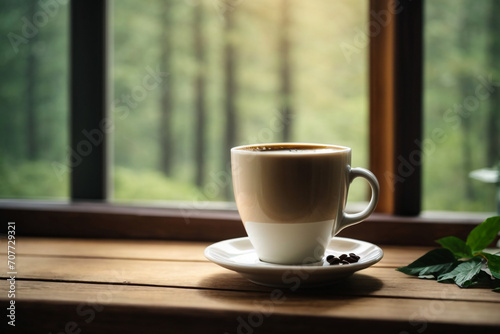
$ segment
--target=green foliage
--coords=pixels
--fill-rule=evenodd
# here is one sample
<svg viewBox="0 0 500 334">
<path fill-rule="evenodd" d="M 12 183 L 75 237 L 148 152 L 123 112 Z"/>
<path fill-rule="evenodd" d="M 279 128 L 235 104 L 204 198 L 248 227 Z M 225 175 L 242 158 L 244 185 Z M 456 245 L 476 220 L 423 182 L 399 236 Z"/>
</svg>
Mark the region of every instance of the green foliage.
<svg viewBox="0 0 500 334">
<path fill-rule="evenodd" d="M 495 217 L 491 217 L 486 220 L 471 231 L 467 238 L 466 243 L 472 250 L 475 253 L 480 251 L 488 246 L 495 238 L 500 231 L 500 215 Z"/>
<path fill-rule="evenodd" d="M 420 277 L 429 276 L 438 277 L 438 276 L 448 272 L 454 268 L 458 264 L 453 253 L 446 249 L 436 249 L 429 252 L 407 266 L 399 268 L 397 270 L 409 275 L 419 276 Z"/>
<path fill-rule="evenodd" d="M 60 199 L 68 198 L 69 194 L 69 179 L 66 177 L 59 179 L 53 169 L 50 161 L 40 161 L 17 163 L 0 159 L 0 198 L 18 198 L 39 199 L 43 198 Z"/>
<path fill-rule="evenodd" d="M 469 173 L 474 170 L 487 167 L 494 167 L 490 160 L 496 158 L 488 154 L 487 143 L 495 140 L 487 130 L 489 122 L 499 123 L 498 100 L 493 93 L 479 99 L 477 92 L 485 87 L 480 79 L 492 76 L 494 80 L 499 80 L 497 66 L 490 60 L 499 57 L 491 47 L 499 43 L 498 35 L 489 24 L 494 13 L 491 6 L 498 6 L 498 1 L 440 0 L 426 2 L 424 17 L 424 41 L 424 131 L 423 196 L 423 206 L 425 210 L 476 211 L 495 212 L 496 189 L 494 185 L 486 184 L 470 179 Z M 473 107 L 465 105 L 472 100 L 477 101 Z M 492 112 L 496 114 L 494 122 L 490 116 Z M 434 136 L 438 132 L 442 136 Z"/>
<path fill-rule="evenodd" d="M 157 200 L 161 201 L 168 200 L 176 201 L 197 199 L 206 201 L 206 197 L 194 185 L 187 183 L 183 183 L 166 177 L 161 173 L 157 171 L 145 170 L 144 171 L 121 167 L 115 169 L 114 181 L 115 183 L 115 192 L 114 197 L 118 200 L 124 201 L 139 200 Z"/>
<path fill-rule="evenodd" d="M 453 236 L 449 236 L 438 240 L 436 242 L 440 244 L 443 248 L 447 249 L 453 253 L 456 257 L 461 258 L 467 258 L 472 256 L 472 252 L 470 246 L 468 245 L 462 240 L 458 238 Z"/>
<path fill-rule="evenodd" d="M 467 288 L 477 283 L 482 280 L 486 283 L 491 286 L 499 285 L 500 275 L 500 256 L 483 251 L 483 248 L 487 247 L 497 237 L 500 230 L 500 216 L 495 216 L 487 219 L 470 232 L 465 242 L 455 237 L 448 237 L 437 240 L 444 248 L 436 249 L 429 252 L 407 266 L 396 269 L 408 275 L 430 278 L 436 278 L 438 282 L 453 282 L 462 288 Z M 494 287 L 494 291 L 498 292 L 499 287 Z"/>
<path fill-rule="evenodd" d="M 486 258 L 488 262 L 488 267 L 491 273 L 491 275 L 497 279 L 500 279 L 500 256 L 483 252 L 481 252 L 480 255 Z"/>
<path fill-rule="evenodd" d="M 209 200 L 220 200 L 220 196 L 210 198 L 191 184 L 171 179 L 158 171 L 150 170 L 137 170 L 123 167 L 115 168 L 114 179 L 116 191 L 114 195 L 118 201 L 128 201 L 135 200 L 139 201 L 150 200 L 163 201 L 167 200 L 178 201 L 189 201 L 194 199 L 204 201 Z M 69 195 L 69 187 L 68 176 L 59 179 L 50 161 L 39 161 L 14 164 L 3 161 L 0 164 L 0 198 L 19 198 L 40 199 L 43 193 L 43 198 L 58 199 L 67 199 Z M 38 185 L 35 189 L 32 184 Z"/>
<path fill-rule="evenodd" d="M 477 282 L 477 276 L 481 269 L 482 264 L 481 259 L 477 258 L 473 258 L 473 259 L 463 262 L 458 265 L 451 271 L 440 275 L 437 279 L 438 282 L 454 282 L 460 287 L 465 288 L 469 287 Z"/>
</svg>

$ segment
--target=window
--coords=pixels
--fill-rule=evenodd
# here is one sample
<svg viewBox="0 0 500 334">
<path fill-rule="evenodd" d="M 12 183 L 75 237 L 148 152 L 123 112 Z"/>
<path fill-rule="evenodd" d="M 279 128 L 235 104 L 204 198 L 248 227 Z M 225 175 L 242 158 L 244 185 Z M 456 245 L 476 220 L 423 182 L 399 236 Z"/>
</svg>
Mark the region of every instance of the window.
<svg viewBox="0 0 500 334">
<path fill-rule="evenodd" d="M 472 1 L 468 0 L 454 1 L 427 1 L 425 8 L 425 15 L 424 110 L 425 125 L 423 142 L 426 147 L 423 169 L 423 210 L 470 211 L 487 211 L 492 212 L 496 210 L 496 184 L 486 183 L 471 177 L 471 172 L 488 168 L 493 169 L 497 167 L 500 160 L 500 102 L 498 88 L 499 74 L 497 60 L 500 50 L 499 25 L 500 5 L 499 1 Z"/>
<path fill-rule="evenodd" d="M 1 1 L 0 6 L 0 34 L 2 38 L 0 44 L 0 176 L 0 198 L 64 199 L 69 197 L 69 173 L 62 172 L 57 163 L 65 161 L 69 148 L 68 134 L 69 60 L 67 56 L 69 49 L 69 27 L 68 22 L 69 6 L 55 1 L 48 3 L 25 0 L 21 1 Z"/>
<path fill-rule="evenodd" d="M 368 167 L 368 153 L 367 44 L 359 45 L 352 51 L 342 44 L 354 45 L 358 34 L 365 32 L 368 3 L 347 0 L 306 2 L 293 0 L 267 1 L 183 1 L 160 0 L 144 5 L 135 1 L 115 1 L 112 8 L 114 111 L 115 120 L 113 152 L 114 200 L 121 202 L 144 200 L 203 201 L 231 201 L 229 147 L 243 144 L 284 141 L 336 143 L 353 147 L 353 165 Z M 365 200 L 367 189 L 365 184 L 356 182 L 351 191 L 350 201 Z"/>
<path fill-rule="evenodd" d="M 216 13 L 229 18 L 231 14 L 243 16 L 239 21 L 211 28 L 222 30 L 214 34 L 210 28 L 210 20 L 220 20 L 220 15 L 208 18 L 209 5 L 201 15 L 196 2 L 188 1 L 174 5 L 175 20 L 187 19 L 185 25 L 174 25 L 180 35 L 170 36 L 181 47 L 174 52 L 185 52 L 188 46 L 192 48 L 188 58 L 176 53 L 169 58 L 176 65 L 171 72 L 156 66 L 156 58 L 166 56 L 160 46 L 139 47 L 148 41 L 163 38 L 160 34 L 170 30 L 157 30 L 158 24 L 172 24 L 158 19 L 137 24 L 147 11 L 156 18 L 166 14 L 163 0 L 145 8 L 133 2 L 114 2 L 114 10 L 100 1 L 71 2 L 70 11 L 71 39 L 70 150 L 86 157 L 69 167 L 71 198 L 75 201 L 100 201 L 112 198 L 123 201 L 132 198 L 162 196 L 166 194 L 152 194 L 147 187 L 139 188 L 120 184 L 120 180 L 136 177 L 144 184 L 158 185 L 158 173 L 149 174 L 151 170 L 162 168 L 159 125 L 161 121 L 162 90 L 176 94 L 174 140 L 185 144 L 184 149 L 173 154 L 173 159 L 192 161 L 198 159 L 193 139 L 188 136 L 199 134 L 198 128 L 186 134 L 179 130 L 184 126 L 179 109 L 196 119 L 196 91 L 191 83 L 205 80 L 200 74 L 210 73 L 214 81 L 205 81 L 206 91 L 218 91 L 204 105 L 222 114 L 236 106 L 247 119 L 238 135 L 223 133 L 224 125 L 205 122 L 211 127 L 207 138 L 219 138 L 217 151 L 205 150 L 207 165 L 220 171 L 226 167 L 217 165 L 229 144 L 253 140 L 256 131 L 272 117 L 260 106 L 274 102 L 278 111 L 282 110 L 287 90 L 280 85 L 280 70 L 275 61 L 263 56 L 271 54 L 266 45 L 229 47 L 223 44 L 236 39 L 229 29 L 241 29 L 240 34 L 247 30 L 249 40 L 261 41 L 260 35 L 276 36 L 269 32 L 282 22 L 281 2 L 266 3 L 260 8 L 256 2 L 248 3 L 250 10 L 238 12 L 239 1 L 216 2 Z M 332 101 L 348 110 L 362 110 L 367 104 L 369 115 L 357 114 L 360 120 L 369 116 L 369 131 L 360 129 L 361 133 L 349 133 L 354 140 L 369 136 L 368 145 L 354 147 L 355 152 L 363 152 L 353 164 L 366 166 L 365 159 L 381 181 L 382 191 L 379 212 L 400 215 L 418 215 L 421 210 L 421 161 L 416 159 L 424 153 L 418 143 L 424 130 L 428 134 L 429 126 L 422 127 L 423 41 L 422 19 L 424 13 L 421 1 L 370 0 L 368 9 L 358 2 L 335 2 L 341 7 L 360 6 L 350 12 L 347 8 L 339 18 L 340 22 L 351 22 L 341 31 L 320 33 L 345 36 L 344 49 L 338 43 L 337 58 L 343 50 L 349 50 L 356 68 L 352 81 L 362 80 L 358 73 L 369 72 L 369 85 L 351 91 L 341 82 L 334 98 L 345 97 L 347 102 Z M 189 238 L 206 222 L 211 222 L 202 232 L 210 239 L 233 235 L 243 227 L 230 227 L 225 223 L 239 219 L 234 211 L 173 210 L 141 211 L 133 207 L 87 204 L 82 206 L 56 207 L 60 220 L 45 218 L 36 221 L 64 228 L 57 232 L 45 230 L 33 222 L 28 224 L 37 234 L 73 235 L 78 231 L 87 236 L 92 236 L 88 226 L 99 226 L 105 221 L 111 229 L 121 229 L 121 235 L 133 236 L 147 232 L 132 232 L 134 222 L 139 222 L 158 237 Z M 295 81 L 297 114 L 308 108 L 309 94 L 319 99 L 314 102 L 323 113 L 330 103 L 325 94 L 306 90 L 312 82 L 330 82 L 328 76 L 318 72 L 310 77 L 306 59 L 316 60 L 326 58 L 330 49 L 314 42 L 315 29 L 297 34 L 293 43 L 311 48 L 311 52 L 294 50 L 290 62 L 296 66 Z M 124 11 L 123 16 L 113 18 L 118 27 L 126 22 L 145 31 L 141 38 L 129 40 L 126 32 L 117 33 L 109 41 L 106 32 L 107 18 Z M 393 223 L 406 221 L 411 230 L 419 232 L 418 219 L 389 217 L 380 215 L 373 218 L 384 221 L 384 229 L 394 234 L 379 236 L 382 241 L 402 233 Z M 191 165 L 172 168 L 175 183 L 193 182 L 200 175 L 208 181 L 211 170 L 198 174 Z M 317 3 L 289 2 L 294 11 L 311 13 L 312 19 L 305 15 L 292 24 L 298 24 L 300 20 L 313 21 L 317 15 L 329 17 Z M 14 212 L 21 217 L 34 217 L 46 209 L 17 204 L 0 203 L 2 214 Z M 239 68 L 238 85 L 225 85 L 233 80 L 221 67 L 238 68 L 237 63 L 227 64 L 229 58 L 255 62 L 255 71 Z M 294 127 L 291 136 L 292 140 L 337 141 L 335 132 L 323 138 L 314 132 L 307 136 L 306 129 L 316 125 L 308 124 L 304 128 Z M 199 67 L 199 31 L 208 35 L 204 61 L 206 67 L 201 71 Z M 139 145 L 131 139 L 142 121 L 148 123 L 146 142 Z M 108 67 L 108 43 L 114 40 L 113 65 Z M 446 228 L 438 223 L 432 232 L 426 229 L 425 237 L 430 238 Z M 451 235 L 453 229 L 468 232 L 471 228 L 453 224 L 446 226 Z M 106 192 L 111 176 L 116 180 L 115 195 Z M 239 87 L 229 100 L 223 98 L 221 91 Z M 127 150 L 115 151 L 120 145 L 131 151 L 139 152 L 136 160 L 127 155 Z M 200 189 L 186 186 L 184 195 L 190 198 Z M 114 100 L 109 100 L 109 87 L 106 80 L 112 77 Z M 145 118 L 134 116 L 134 108 L 144 109 Z M 369 55 L 369 69 L 364 68 L 363 55 Z M 70 218 L 76 223 L 67 229 L 64 221 Z M 109 139 L 112 135 L 117 146 L 112 150 Z M 358 22 L 365 22 L 368 15 L 371 20 L 358 28 Z M 285 135 L 276 131 L 272 140 Z M 135 68 L 133 58 L 142 59 Z M 402 160 L 411 161 L 410 169 L 404 164 Z M 364 94 L 370 96 L 368 101 L 359 98 Z M 278 75 L 270 75 L 272 69 L 278 69 Z M 195 30 L 196 23 L 207 29 Z M 107 236 L 113 236 L 113 232 L 101 231 Z M 169 87 L 168 80 L 179 80 Z M 237 52 L 238 57 L 223 58 Z M 134 101 L 122 97 L 135 95 Z M 223 119 L 232 119 L 230 111 Z M 363 188 L 356 196 L 363 198 Z M 364 235 L 372 236 L 370 227 Z M 77 227 L 79 222 L 86 223 L 85 227 Z M 121 67 L 130 67 L 128 74 Z M 169 222 L 168 227 L 164 226 L 166 216 Z M 424 103 L 432 101 L 429 94 Z M 279 41 L 279 30 L 274 30 Z M 149 175 L 140 175 L 144 169 Z M 180 189 L 185 185 L 173 184 Z M 211 200 L 225 199 L 215 196 Z M 122 43 L 132 43 L 130 48 Z"/>
</svg>

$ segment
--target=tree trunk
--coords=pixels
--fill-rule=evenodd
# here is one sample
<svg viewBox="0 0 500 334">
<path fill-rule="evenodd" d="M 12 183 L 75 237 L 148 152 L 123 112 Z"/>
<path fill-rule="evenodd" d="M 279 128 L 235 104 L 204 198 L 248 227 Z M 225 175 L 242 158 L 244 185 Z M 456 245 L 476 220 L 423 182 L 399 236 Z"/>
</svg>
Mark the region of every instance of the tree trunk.
<svg viewBox="0 0 500 334">
<path fill-rule="evenodd" d="M 500 163 L 500 93 L 497 87 L 490 98 L 489 105 L 487 136 L 487 146 L 486 150 L 487 158 L 487 163 L 489 167 L 493 167 Z M 495 82 L 500 81 L 500 71 L 498 68 L 498 58 L 500 55 L 500 39 L 499 35 L 500 29 L 500 2 L 496 0 L 491 0 L 488 23 L 489 37 L 488 52 L 489 64 L 489 70 L 492 75 Z"/>
<path fill-rule="evenodd" d="M 467 116 L 461 117 L 462 143 L 461 147 L 463 160 L 463 172 L 462 176 L 465 186 L 465 196 L 467 200 L 473 200 L 475 196 L 473 186 L 469 174 L 473 170 L 472 159 L 473 148 L 472 145 L 472 121 L 473 117 L 471 115 Z M 462 26 L 459 35 L 458 41 L 461 53 L 464 55 L 465 61 L 471 61 L 470 51 L 473 37 L 472 24 L 468 6 L 464 6 L 462 9 Z M 460 73 L 458 79 L 458 84 L 461 92 L 460 96 L 462 100 L 474 92 L 474 87 L 471 80 L 471 75 L 467 71 L 464 73 Z M 463 104 L 461 108 L 465 108 Z"/>
<path fill-rule="evenodd" d="M 202 187 L 204 183 L 205 165 L 205 151 L 204 147 L 205 139 L 205 123 L 206 115 L 205 98 L 206 94 L 205 65 L 205 48 L 203 34 L 203 6 L 201 2 L 194 7 L 194 47 L 197 64 L 197 69 L 195 87 L 196 128 L 195 139 L 196 183 L 197 187 Z"/>
<path fill-rule="evenodd" d="M 159 126 L 160 142 L 160 170 L 166 175 L 171 174 L 173 163 L 173 153 L 172 117 L 173 105 L 172 96 L 172 75 L 171 71 L 172 67 L 171 63 L 172 59 L 172 30 L 174 25 L 172 24 L 173 12 L 173 1 L 162 1 L 162 9 L 160 17 L 162 29 L 160 36 L 161 53 L 160 58 L 160 71 L 169 73 L 160 83 L 160 122 Z"/>
<path fill-rule="evenodd" d="M 39 150 L 37 138 L 36 99 L 36 88 L 37 80 L 36 80 L 38 64 L 38 59 L 35 50 L 36 42 L 38 38 L 38 34 L 29 41 L 28 47 L 29 53 L 27 59 L 27 63 L 26 74 L 27 78 L 26 107 L 26 126 L 27 134 L 26 138 L 27 142 L 27 158 L 32 161 L 37 159 Z M 32 18 L 36 10 L 37 1 L 31 0 L 29 4 L 28 18 Z"/>
<path fill-rule="evenodd" d="M 291 100 L 292 95 L 291 80 L 290 51 L 290 2 L 287 0 L 281 0 L 282 11 L 282 19 L 280 29 L 279 41 L 280 65 L 280 72 L 281 82 L 280 97 L 283 114 L 283 126 L 282 139 L 285 143 L 291 141 L 292 116 L 293 110 Z"/>
<path fill-rule="evenodd" d="M 225 91 L 225 114 L 226 124 L 225 128 L 224 157 L 224 163 L 223 170 L 227 170 L 227 168 L 230 164 L 230 149 L 236 144 L 236 97 L 237 91 L 235 75 L 236 60 L 235 58 L 236 54 L 233 35 L 234 25 L 234 12 L 227 11 L 224 13 L 225 17 L 225 35 L 224 58 Z M 232 189 L 229 184 L 225 189 L 226 200 L 231 198 Z"/>
</svg>

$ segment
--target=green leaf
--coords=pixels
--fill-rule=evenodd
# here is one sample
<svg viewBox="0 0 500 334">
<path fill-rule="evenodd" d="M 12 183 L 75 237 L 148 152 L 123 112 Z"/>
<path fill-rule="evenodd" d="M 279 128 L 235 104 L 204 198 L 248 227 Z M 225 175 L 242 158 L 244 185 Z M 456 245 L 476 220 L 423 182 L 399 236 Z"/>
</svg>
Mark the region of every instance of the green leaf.
<svg viewBox="0 0 500 334">
<path fill-rule="evenodd" d="M 482 264 L 480 258 L 474 258 L 468 261 L 463 262 L 454 268 L 451 272 L 442 274 L 437 278 L 438 282 L 444 282 L 452 280 L 461 288 L 465 288 L 470 286 L 477 282 L 477 276 L 481 269 Z"/>
<path fill-rule="evenodd" d="M 454 268 L 458 262 L 456 260 L 454 255 L 447 249 L 438 249 L 432 250 L 407 266 L 403 267 L 397 268 L 397 270 L 409 275 L 417 276 L 421 276 L 434 275 L 434 277 L 438 277 L 440 275 L 448 272 Z"/>
<path fill-rule="evenodd" d="M 449 250 L 458 258 L 468 258 L 473 256 L 471 249 L 464 241 L 454 236 L 450 236 L 448 237 L 442 238 L 436 241 L 438 243 L 444 248 L 448 249 Z"/>
<path fill-rule="evenodd" d="M 500 216 L 495 216 L 487 219 L 482 223 L 473 229 L 469 234 L 467 238 L 466 243 L 471 249 L 473 253 L 480 252 L 490 244 L 495 238 L 500 231 Z"/>
<path fill-rule="evenodd" d="M 498 292 L 500 293 L 500 287 L 497 287 L 491 291 Z"/>
<path fill-rule="evenodd" d="M 500 256 L 495 255 L 488 253 L 482 252 L 481 255 L 483 255 L 488 261 L 488 267 L 493 277 L 497 278 L 495 279 L 500 279 Z"/>
</svg>

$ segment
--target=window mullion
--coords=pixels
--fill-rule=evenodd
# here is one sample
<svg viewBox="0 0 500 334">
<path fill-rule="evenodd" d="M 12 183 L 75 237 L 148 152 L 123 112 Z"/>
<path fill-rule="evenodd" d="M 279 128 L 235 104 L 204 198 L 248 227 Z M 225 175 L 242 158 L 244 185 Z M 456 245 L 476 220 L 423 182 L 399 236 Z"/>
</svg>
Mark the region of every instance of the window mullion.
<svg viewBox="0 0 500 334">
<path fill-rule="evenodd" d="M 400 215 L 418 215 L 421 209 L 422 177 L 421 171 L 423 155 L 422 132 L 422 95 L 423 61 L 422 52 L 423 48 L 422 27 L 423 0 L 405 0 L 400 2 L 401 9 L 400 13 L 396 14 L 395 25 L 395 75 L 394 80 L 395 128 L 394 170 L 397 177 L 395 180 L 394 213 Z"/>
<path fill-rule="evenodd" d="M 105 200 L 107 195 L 108 169 L 108 138 L 107 133 L 112 125 L 106 115 L 107 95 L 107 8 L 107 1 L 97 0 L 90 0 L 86 1 L 72 1 L 70 10 L 71 40 L 70 66 L 71 70 L 70 85 L 71 98 L 70 107 L 71 111 L 70 124 L 70 146 L 69 163 L 71 167 L 71 199 L 75 201 L 82 200 Z"/>
</svg>

